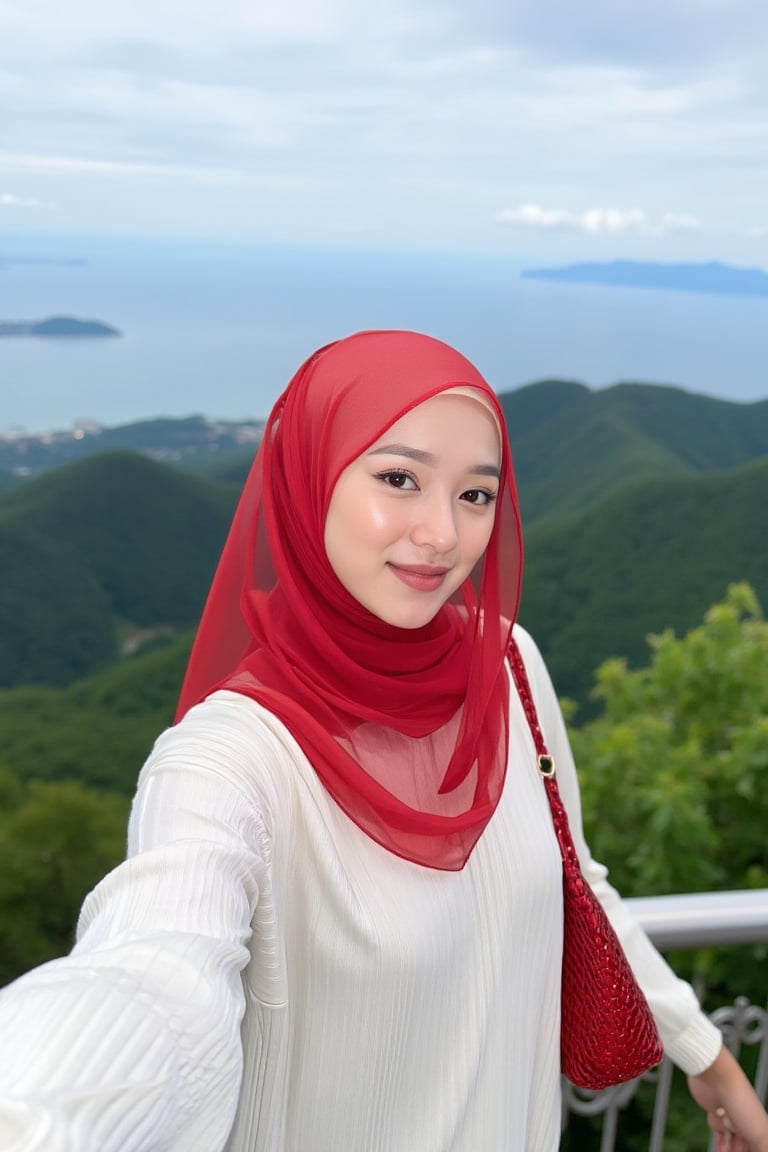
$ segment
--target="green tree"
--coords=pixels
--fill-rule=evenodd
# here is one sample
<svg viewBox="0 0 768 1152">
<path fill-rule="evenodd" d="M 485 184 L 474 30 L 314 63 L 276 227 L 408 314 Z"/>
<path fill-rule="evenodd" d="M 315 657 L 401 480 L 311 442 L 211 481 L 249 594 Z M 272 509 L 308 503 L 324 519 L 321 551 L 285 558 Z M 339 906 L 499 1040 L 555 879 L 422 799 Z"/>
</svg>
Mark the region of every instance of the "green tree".
<svg viewBox="0 0 768 1152">
<path fill-rule="evenodd" d="M 582 788 L 585 830 L 594 855 L 610 867 L 611 879 L 625 896 L 768 886 L 768 628 L 753 590 L 746 584 L 730 585 L 724 601 L 709 608 L 702 624 L 679 638 L 670 631 L 649 637 L 650 657 L 647 666 L 630 671 L 625 660 L 608 660 L 597 671 L 594 695 L 601 708 L 598 717 L 570 730 Z M 670 963 L 682 975 L 705 984 L 705 1006 L 710 1009 L 744 994 L 757 1004 L 764 1003 L 766 945 L 670 954 Z M 675 1076 L 665 1143 L 670 1152 L 690 1152 L 706 1144 L 701 1114 L 689 1099 L 682 1076 Z M 618 1147 L 625 1152 L 646 1150 L 653 1095 L 641 1089 L 620 1123 Z M 588 1120 L 572 1122 L 563 1144 L 564 1151 L 598 1145 L 599 1137 Z M 753 1076 L 755 1052 L 742 1053 L 746 1070 Z"/>
<path fill-rule="evenodd" d="M 27 969 L 68 951 L 73 941 L 73 932 L 80 906 L 87 892 L 124 856 L 129 801 L 123 797 L 91 791 L 74 782 L 51 783 L 34 781 L 23 787 L 9 772 L 0 770 L 0 921 L 3 931 L 0 953 L 0 984 L 8 982 Z"/>
<path fill-rule="evenodd" d="M 600 716 L 571 732 L 582 785 L 585 829 L 595 856 L 610 866 L 612 880 L 625 895 L 768 887 L 768 627 L 752 589 L 746 584 L 730 585 L 725 600 L 709 609 L 702 624 L 679 639 L 670 631 L 649 638 L 650 660 L 646 667 L 630 671 L 623 660 L 609 660 L 598 669 L 595 694 L 603 706 Z M 733 954 L 702 952 L 679 960 L 684 968 L 694 963 L 710 984 L 726 984 L 730 992 L 765 996 L 758 974 L 766 949 L 758 947 Z"/>
</svg>

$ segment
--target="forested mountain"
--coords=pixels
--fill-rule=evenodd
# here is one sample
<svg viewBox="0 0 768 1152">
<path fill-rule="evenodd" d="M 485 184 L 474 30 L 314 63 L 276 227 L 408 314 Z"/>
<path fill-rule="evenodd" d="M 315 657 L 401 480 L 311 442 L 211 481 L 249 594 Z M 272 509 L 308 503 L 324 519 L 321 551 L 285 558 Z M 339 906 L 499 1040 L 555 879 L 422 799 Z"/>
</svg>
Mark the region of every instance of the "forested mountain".
<svg viewBox="0 0 768 1152">
<path fill-rule="evenodd" d="M 768 457 L 733 472 L 644 481 L 618 491 L 583 512 L 534 524 L 526 532 L 526 557 L 521 620 L 534 633 L 546 657 L 559 692 L 583 699 L 596 666 L 609 656 L 623 656 L 635 662 L 647 653 L 646 634 L 672 628 L 680 635 L 700 619 L 708 605 L 722 598 L 729 583 L 744 580 L 751 584 L 764 606 L 768 601 Z"/>
<path fill-rule="evenodd" d="M 614 485 L 645 477 L 735 468 L 768 453 L 768 400 L 746 404 L 719 400 L 675 388 L 637 383 L 624 383 L 594 391 L 574 381 L 545 380 L 499 395 L 507 418 L 527 523 L 559 511 L 574 511 L 604 497 Z M 214 421 L 195 416 L 182 419 L 162 418 L 111 428 L 89 427 L 43 436 L 0 436 L 0 468 L 21 476 L 38 474 L 88 456 L 116 450 L 136 451 L 227 482 L 243 483 L 264 423 L 260 419 L 245 423 Z"/>
<path fill-rule="evenodd" d="M 199 615 L 238 492 L 234 487 L 182 473 L 133 453 L 115 453 L 91 458 L 54 471 L 0 494 L 0 569 L 4 575 L 0 592 L 0 686 L 27 683 L 63 684 L 92 672 L 117 657 L 120 639 L 135 630 L 188 627 Z"/>
<path fill-rule="evenodd" d="M 671 388 L 638 384 L 622 384 L 594 392 L 577 383 L 543 381 L 500 396 L 507 421 L 526 524 L 550 515 L 576 511 L 604 498 L 612 488 L 645 478 L 734 469 L 768 454 L 768 400 L 747 404 L 736 404 Z"/>
<path fill-rule="evenodd" d="M 511 431 L 526 529 L 526 569 L 522 618 L 540 640 L 560 690 L 583 699 L 595 667 L 607 654 L 642 655 L 646 632 L 669 626 L 684 631 L 734 580 L 749 580 L 764 601 L 768 600 L 764 521 L 767 502 L 768 401 L 743 406 L 666 388 L 627 384 L 594 393 L 576 382 L 544 381 L 501 396 Z M 173 633 L 195 625 L 237 496 L 237 481 L 250 463 L 251 453 L 234 469 L 228 455 L 219 459 L 226 482 L 181 471 L 138 454 L 117 451 L 81 460 L 0 492 L 0 686 L 70 683 L 110 664 L 133 633 Z"/>
<path fill-rule="evenodd" d="M 594 392 L 573 380 L 544 380 L 499 395 L 509 431 L 516 477 L 526 525 L 550 516 L 586 508 L 618 486 L 653 477 L 733 469 L 768 454 L 768 400 L 742 405 L 673 388 L 644 384 L 620 384 Z M 253 455 L 241 452 L 190 457 L 187 466 L 228 482 L 242 484 Z"/>
<path fill-rule="evenodd" d="M 574 381 L 545 380 L 499 395 L 511 437 L 516 477 L 526 524 L 554 515 L 575 512 L 601 500 L 619 486 L 654 477 L 705 473 L 737 468 L 768 454 L 768 400 L 743 405 L 691 393 L 675 388 L 625 382 L 596 392 Z M 242 483 L 250 465 L 252 452 L 191 457 L 186 465 L 228 482 Z"/>
</svg>

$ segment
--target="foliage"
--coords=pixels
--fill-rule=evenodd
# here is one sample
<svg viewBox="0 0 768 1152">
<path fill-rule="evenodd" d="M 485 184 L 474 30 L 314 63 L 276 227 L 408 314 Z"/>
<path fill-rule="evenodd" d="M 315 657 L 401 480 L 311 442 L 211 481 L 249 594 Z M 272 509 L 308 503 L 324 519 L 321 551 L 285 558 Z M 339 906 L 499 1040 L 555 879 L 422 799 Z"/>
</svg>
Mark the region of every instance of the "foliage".
<svg viewBox="0 0 768 1152">
<path fill-rule="evenodd" d="M 0 952 L 0 984 L 6 983 L 27 969 L 68 951 L 72 942 L 73 929 L 84 894 L 124 856 L 128 803 L 126 798 L 92 792 L 75 782 L 46 783 L 34 782 L 22 788 L 9 773 L 0 771 L 0 921 L 3 925 L 3 940 Z"/>
<path fill-rule="evenodd" d="M 70 948 L 77 913 L 86 894 L 124 855 L 127 814 L 138 771 L 158 733 L 170 724 L 192 637 L 186 635 L 158 649 L 121 662 L 100 675 L 63 689 L 17 689 L 0 693 L 0 922 L 4 926 L 0 954 L 0 984 Z"/>
<path fill-rule="evenodd" d="M 649 637 L 650 657 L 646 665 L 630 671 L 625 659 L 609 659 L 597 670 L 595 694 L 601 706 L 600 715 L 570 732 L 579 769 L 586 836 L 596 858 L 609 865 L 611 880 L 625 896 L 768 887 L 768 788 L 768 628 L 753 590 L 742 582 L 729 587 L 724 601 L 709 608 L 702 623 L 678 639 L 670 629 Z M 744 994 L 756 1004 L 764 1003 L 766 945 L 672 953 L 669 958 L 676 972 L 706 986 L 705 1006 L 711 1009 Z M 706 1138 L 702 1115 L 689 1099 L 682 1075 L 676 1073 L 664 1147 L 679 1152 L 700 1148 Z M 647 1148 L 653 1096 L 642 1089 L 620 1121 L 617 1147 L 624 1152 L 639 1152 Z M 592 1121 L 572 1120 L 563 1142 L 563 1152 L 598 1145 L 599 1136 Z"/>
<path fill-rule="evenodd" d="M 63 689 L 45 688 L 16 689 L 0 692 L 0 759 L 20 780 L 51 780 L 74 779 L 94 787 L 131 795 L 140 767 L 158 734 L 171 723 L 191 642 L 189 632 L 166 645 L 115 664 L 103 673 Z"/>
<path fill-rule="evenodd" d="M 586 832 L 594 854 L 610 866 L 612 879 L 624 895 L 732 889 L 768 888 L 768 787 L 768 627 L 752 589 L 744 583 L 730 586 L 725 600 L 709 609 L 703 623 L 678 640 L 670 630 L 650 638 L 651 657 L 649 665 L 631 672 L 623 660 L 609 660 L 598 669 L 596 693 L 602 705 L 602 714 L 571 734 L 580 771 Z M 740 950 L 733 956 L 703 952 L 676 965 L 693 963 L 712 985 L 727 981 L 731 994 L 753 995 L 759 1002 L 766 992 L 757 972 L 767 953 L 763 945 Z"/>
</svg>

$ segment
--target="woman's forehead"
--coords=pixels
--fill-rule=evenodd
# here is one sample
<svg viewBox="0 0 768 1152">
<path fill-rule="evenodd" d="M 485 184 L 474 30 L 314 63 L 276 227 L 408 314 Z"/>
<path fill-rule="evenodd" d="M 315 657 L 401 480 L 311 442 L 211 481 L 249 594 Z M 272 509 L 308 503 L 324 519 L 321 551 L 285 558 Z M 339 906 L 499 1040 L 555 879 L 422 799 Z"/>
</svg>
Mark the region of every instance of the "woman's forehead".
<svg viewBox="0 0 768 1152">
<path fill-rule="evenodd" d="M 369 446 L 368 451 L 374 450 L 386 444 L 407 445 L 414 436 L 417 441 L 427 441 L 445 432 L 452 438 L 452 442 L 463 447 L 471 447 L 474 440 L 484 441 L 483 448 L 497 456 L 502 451 L 501 430 L 497 414 L 484 395 L 475 389 L 457 387 L 441 391 L 416 405 L 386 428 Z"/>
</svg>

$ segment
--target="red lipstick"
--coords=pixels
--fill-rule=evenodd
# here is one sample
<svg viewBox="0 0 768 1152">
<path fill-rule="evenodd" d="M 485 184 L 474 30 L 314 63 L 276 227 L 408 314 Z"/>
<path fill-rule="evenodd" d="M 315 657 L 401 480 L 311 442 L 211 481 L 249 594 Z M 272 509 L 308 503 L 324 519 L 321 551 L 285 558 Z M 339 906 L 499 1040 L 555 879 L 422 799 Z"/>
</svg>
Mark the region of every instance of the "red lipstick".
<svg viewBox="0 0 768 1152">
<path fill-rule="evenodd" d="M 430 565 L 398 565 L 390 562 L 388 566 L 396 577 L 408 586 L 418 591 L 431 592 L 437 590 L 443 582 L 446 575 L 450 570 L 449 568 Z"/>
</svg>

